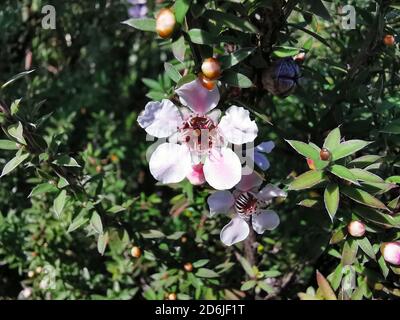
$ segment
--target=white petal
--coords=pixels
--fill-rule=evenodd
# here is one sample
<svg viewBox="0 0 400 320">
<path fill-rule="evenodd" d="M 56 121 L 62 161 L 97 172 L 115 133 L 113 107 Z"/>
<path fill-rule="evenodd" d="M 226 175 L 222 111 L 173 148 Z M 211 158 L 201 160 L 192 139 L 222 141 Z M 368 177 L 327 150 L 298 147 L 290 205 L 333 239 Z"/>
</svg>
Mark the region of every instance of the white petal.
<svg viewBox="0 0 400 320">
<path fill-rule="evenodd" d="M 181 103 L 186 106 L 193 110 L 193 112 L 203 115 L 205 114 L 217 106 L 220 96 L 218 88 L 216 87 L 212 90 L 205 89 L 201 83 L 199 79 L 193 81 L 185 84 L 174 91 L 179 95 Z"/>
<path fill-rule="evenodd" d="M 218 190 L 223 190 L 230 189 L 236 185 L 240 181 L 241 177 L 241 165 L 239 157 L 230 149 L 226 148 L 222 148 L 220 151 L 212 150 L 211 154 L 206 158 L 203 169 L 206 181 L 210 184 L 210 186 Z"/>
<path fill-rule="evenodd" d="M 268 183 L 257 195 L 257 199 L 261 200 L 266 202 L 271 200 L 276 197 L 285 197 L 288 195 L 284 191 L 273 185 L 269 184 Z"/>
<path fill-rule="evenodd" d="M 265 230 L 273 230 L 279 225 L 280 221 L 279 217 L 276 212 L 275 212 L 271 210 L 263 210 L 258 214 L 253 214 L 252 217 L 252 224 L 254 231 L 260 234 L 264 233 Z"/>
<path fill-rule="evenodd" d="M 167 137 L 176 132 L 178 127 L 181 123 L 182 119 L 178 109 L 171 101 L 165 99 L 160 102 L 156 101 L 152 101 L 147 104 L 144 111 L 139 115 L 137 120 L 140 126 L 145 129 L 147 133 L 153 136 L 160 138 Z"/>
<path fill-rule="evenodd" d="M 256 150 L 261 151 L 259 152 L 269 153 L 274 149 L 275 145 L 273 141 L 265 141 L 267 142 L 263 142 L 256 147 Z"/>
<path fill-rule="evenodd" d="M 221 110 L 217 109 L 213 110 L 206 115 L 213 121 L 215 125 L 217 125 L 219 121 L 218 121 L 221 115 Z"/>
<path fill-rule="evenodd" d="M 221 231 L 220 236 L 221 240 L 225 245 L 230 246 L 238 242 L 242 241 L 246 239 L 249 233 L 249 227 L 247 222 L 242 219 L 238 216 L 236 216 L 226 225 L 224 227 Z"/>
<path fill-rule="evenodd" d="M 249 111 L 245 110 L 244 108 L 235 106 L 231 106 L 226 112 L 222 118 L 219 124 L 219 128 L 226 139 L 230 142 L 238 145 L 254 141 L 258 133 L 258 128 L 255 122 L 250 119 Z"/>
<path fill-rule="evenodd" d="M 190 153 L 188 149 L 185 145 L 181 145 L 170 143 L 163 143 L 157 147 L 151 156 L 149 163 L 150 171 L 154 178 L 159 181 L 165 184 L 173 183 L 177 183 L 183 180 L 191 170 L 191 160 Z"/>
<path fill-rule="evenodd" d="M 255 189 L 258 189 L 261 185 L 263 181 L 262 177 L 254 171 L 251 174 L 242 176 L 240 182 L 236 185 L 236 189 L 245 192 Z"/>
<path fill-rule="evenodd" d="M 257 151 L 255 151 L 254 156 L 254 163 L 260 168 L 264 171 L 265 171 L 270 167 L 270 163 L 268 159 L 264 154 Z"/>
<path fill-rule="evenodd" d="M 209 204 L 210 215 L 213 216 L 218 213 L 226 214 L 229 213 L 232 208 L 234 204 L 235 200 L 231 192 L 227 191 L 217 191 L 210 195 L 207 200 L 208 206 Z"/>
</svg>

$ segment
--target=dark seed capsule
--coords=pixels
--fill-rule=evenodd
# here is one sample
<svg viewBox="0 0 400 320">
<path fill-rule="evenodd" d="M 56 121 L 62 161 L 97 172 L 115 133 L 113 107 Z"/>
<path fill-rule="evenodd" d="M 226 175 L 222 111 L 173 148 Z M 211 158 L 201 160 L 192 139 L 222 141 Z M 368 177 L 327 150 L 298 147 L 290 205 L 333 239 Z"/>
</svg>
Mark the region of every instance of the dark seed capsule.
<svg viewBox="0 0 400 320">
<path fill-rule="evenodd" d="M 324 161 L 328 161 L 329 160 L 331 155 L 330 151 L 326 148 L 322 148 L 320 152 L 320 159 Z"/>
<path fill-rule="evenodd" d="M 297 85 L 298 80 L 300 77 L 300 69 L 297 63 L 291 58 L 285 58 L 276 61 L 267 69 L 263 72 L 262 79 L 263 87 L 274 95 L 282 97 L 285 97 L 289 95 L 293 92 Z"/>
</svg>

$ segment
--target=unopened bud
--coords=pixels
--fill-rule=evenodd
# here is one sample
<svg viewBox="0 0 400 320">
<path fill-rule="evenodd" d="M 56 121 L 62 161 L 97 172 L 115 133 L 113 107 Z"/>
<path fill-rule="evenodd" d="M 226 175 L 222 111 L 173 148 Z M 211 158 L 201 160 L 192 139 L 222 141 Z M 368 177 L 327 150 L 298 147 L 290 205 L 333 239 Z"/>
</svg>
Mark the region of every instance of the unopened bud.
<svg viewBox="0 0 400 320">
<path fill-rule="evenodd" d="M 134 246 L 133 248 L 132 246 L 131 252 L 131 256 L 135 258 L 139 258 L 140 257 L 142 253 L 140 248 L 136 246 Z"/>
<path fill-rule="evenodd" d="M 211 80 L 214 80 L 218 78 L 221 74 L 221 66 L 217 59 L 211 57 L 204 60 L 201 66 L 201 69 L 204 76 Z"/>
<path fill-rule="evenodd" d="M 190 272 L 194 271 L 193 270 L 193 266 L 192 263 L 188 262 L 189 263 L 185 263 L 184 266 L 185 271 Z"/>
<path fill-rule="evenodd" d="M 176 19 L 174 14 L 170 9 L 166 8 L 162 9 L 161 9 L 157 16 L 156 21 L 156 31 L 160 37 L 164 39 L 169 38 L 172 34 L 174 30 L 176 23 Z"/>
<path fill-rule="evenodd" d="M 389 263 L 390 263 L 397 266 L 400 265 L 400 242 L 388 242 L 382 244 L 380 249 L 384 259 Z"/>
<path fill-rule="evenodd" d="M 171 293 L 169 294 L 168 295 L 168 300 L 176 300 L 177 299 L 177 295 L 175 293 Z"/>
<path fill-rule="evenodd" d="M 390 35 L 385 35 L 383 41 L 386 46 L 393 46 L 395 44 L 395 40 L 394 36 L 389 34 Z"/>
<path fill-rule="evenodd" d="M 215 88 L 216 82 L 215 80 L 211 80 L 203 75 L 203 73 L 199 73 L 199 78 L 200 82 L 204 88 L 208 89 L 206 90 L 211 90 Z"/>
<path fill-rule="evenodd" d="M 348 225 L 348 231 L 351 236 L 356 237 L 363 237 L 366 231 L 366 227 L 365 224 L 360 221 L 351 221 Z"/>
<path fill-rule="evenodd" d="M 322 148 L 320 152 L 320 159 L 324 161 L 328 161 L 330 159 L 331 155 L 330 151 L 326 148 Z"/>
</svg>

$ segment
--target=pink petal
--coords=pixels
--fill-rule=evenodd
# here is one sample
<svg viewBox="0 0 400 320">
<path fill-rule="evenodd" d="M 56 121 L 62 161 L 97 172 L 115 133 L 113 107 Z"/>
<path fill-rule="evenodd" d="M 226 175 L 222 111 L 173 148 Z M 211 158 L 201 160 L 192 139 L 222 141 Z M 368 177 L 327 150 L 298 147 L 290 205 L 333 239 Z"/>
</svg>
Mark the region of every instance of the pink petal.
<svg viewBox="0 0 400 320">
<path fill-rule="evenodd" d="M 258 132 L 258 128 L 255 122 L 250 119 L 249 111 L 245 110 L 244 108 L 235 106 L 231 106 L 225 113 L 220 122 L 218 126 L 224 137 L 230 142 L 234 144 L 240 145 L 246 143 L 254 141 L 257 136 Z"/>
<path fill-rule="evenodd" d="M 286 192 L 271 184 L 269 184 L 263 188 L 257 195 L 257 197 L 258 199 L 266 202 L 271 200 L 276 197 L 285 197 L 287 196 Z"/>
<path fill-rule="evenodd" d="M 194 81 L 187 83 L 183 85 L 174 91 L 179 95 L 182 104 L 189 107 L 194 112 L 201 115 L 205 114 L 216 107 L 219 101 L 220 97 L 219 91 L 217 87 L 212 90 L 205 89 L 198 78 Z"/>
<path fill-rule="evenodd" d="M 178 109 L 171 101 L 165 99 L 160 102 L 156 101 L 152 101 L 146 104 L 144 111 L 139 115 L 137 120 L 140 126 L 145 129 L 147 133 L 155 137 L 162 138 L 167 137 L 176 132 L 178 127 L 181 123 L 182 119 Z"/>
<path fill-rule="evenodd" d="M 218 190 L 223 190 L 230 189 L 236 185 L 240 181 L 241 175 L 241 165 L 239 157 L 230 149 L 226 148 L 222 148 L 220 151 L 212 150 L 211 154 L 206 158 L 203 169 L 206 180 L 210 185 L 212 187 Z"/>
<path fill-rule="evenodd" d="M 201 185 L 206 182 L 204 175 L 203 168 L 203 164 L 201 163 L 195 164 L 197 165 L 192 166 L 192 169 L 187 176 L 186 176 L 190 183 L 194 185 Z"/>
<path fill-rule="evenodd" d="M 210 211 L 210 215 L 212 216 L 218 213 L 226 214 L 230 212 L 234 205 L 235 200 L 231 192 L 225 190 L 223 191 L 219 191 L 215 192 L 208 197 L 207 202 L 209 206 Z"/>
<path fill-rule="evenodd" d="M 280 221 L 279 217 L 274 211 L 270 210 L 263 210 L 258 214 L 253 214 L 252 217 L 252 224 L 253 228 L 258 234 L 262 234 L 266 230 L 272 230 L 276 228 L 279 225 Z"/>
<path fill-rule="evenodd" d="M 236 216 L 221 230 L 220 237 L 221 240 L 225 245 L 230 246 L 236 243 L 240 242 L 244 240 L 248 237 L 249 231 L 249 227 L 247 222 L 242 219 L 238 216 Z"/>
<path fill-rule="evenodd" d="M 177 183 L 183 180 L 192 169 L 190 153 L 188 149 L 185 145 L 181 145 L 170 143 L 163 143 L 157 147 L 151 156 L 149 163 L 150 171 L 154 178 L 159 181 L 165 184 L 173 183 Z"/>
<path fill-rule="evenodd" d="M 263 181 L 262 177 L 257 173 L 254 171 L 249 175 L 242 175 L 240 182 L 236 185 L 236 189 L 237 189 L 244 192 L 249 191 L 254 191 L 254 189 L 258 189 L 256 190 L 257 192 L 259 187 L 260 187 Z"/>
</svg>

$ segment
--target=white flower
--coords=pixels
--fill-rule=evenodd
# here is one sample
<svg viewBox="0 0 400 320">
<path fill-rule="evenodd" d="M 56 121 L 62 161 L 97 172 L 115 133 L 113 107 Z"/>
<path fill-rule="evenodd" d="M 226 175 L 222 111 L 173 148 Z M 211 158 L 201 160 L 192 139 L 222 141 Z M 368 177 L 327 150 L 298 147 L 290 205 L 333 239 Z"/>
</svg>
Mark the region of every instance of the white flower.
<svg viewBox="0 0 400 320">
<path fill-rule="evenodd" d="M 150 170 L 155 179 L 164 183 L 178 183 L 191 174 L 193 166 L 202 163 L 205 180 L 214 188 L 220 190 L 230 189 L 240 181 L 242 169 L 240 159 L 231 149 L 227 147 L 228 143 L 239 144 L 251 142 L 256 138 L 258 131 L 256 123 L 250 119 L 249 112 L 240 107 L 231 106 L 218 124 L 221 111 L 215 108 L 219 101 L 220 97 L 218 89 L 208 90 L 197 79 L 179 87 L 176 91 L 182 104 L 188 108 L 179 108 L 167 99 L 160 102 L 149 102 L 138 118 L 138 123 L 148 134 L 160 138 L 169 138 L 169 142 L 159 145 L 152 155 L 149 162 Z"/>
<path fill-rule="evenodd" d="M 225 245 L 230 246 L 246 239 L 249 233 L 249 222 L 251 222 L 253 230 L 261 235 L 265 230 L 274 230 L 280 223 L 279 217 L 274 211 L 266 209 L 274 197 L 286 197 L 286 193 L 277 187 L 270 184 L 259 190 L 262 183 L 262 179 L 257 173 L 253 172 L 252 174 L 242 177 L 241 181 L 237 184 L 235 189 L 232 193 L 228 191 L 218 191 L 212 194 L 207 200 L 209 207 L 211 216 L 220 213 L 226 214 L 233 213 L 234 215 L 230 222 L 221 230 L 220 236 L 221 240 Z"/>
</svg>

